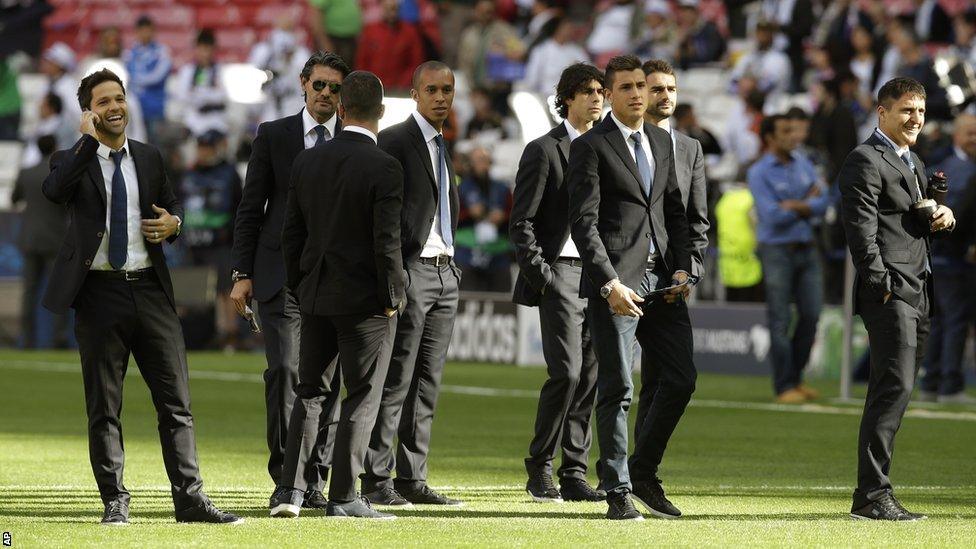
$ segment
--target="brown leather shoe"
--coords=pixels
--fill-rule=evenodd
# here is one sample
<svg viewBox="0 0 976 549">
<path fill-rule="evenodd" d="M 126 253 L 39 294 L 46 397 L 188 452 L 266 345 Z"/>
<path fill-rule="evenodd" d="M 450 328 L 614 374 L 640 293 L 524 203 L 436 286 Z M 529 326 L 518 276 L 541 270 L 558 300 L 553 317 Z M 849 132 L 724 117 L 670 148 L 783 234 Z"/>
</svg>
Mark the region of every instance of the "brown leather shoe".
<svg viewBox="0 0 976 549">
<path fill-rule="evenodd" d="M 797 388 L 793 388 L 782 392 L 775 399 L 776 403 L 783 404 L 800 404 L 805 403 L 808 399 L 807 394 Z"/>
<path fill-rule="evenodd" d="M 818 400 L 821 396 L 820 392 L 813 388 L 805 384 L 801 384 L 795 388 L 805 394 L 808 400 Z"/>
</svg>

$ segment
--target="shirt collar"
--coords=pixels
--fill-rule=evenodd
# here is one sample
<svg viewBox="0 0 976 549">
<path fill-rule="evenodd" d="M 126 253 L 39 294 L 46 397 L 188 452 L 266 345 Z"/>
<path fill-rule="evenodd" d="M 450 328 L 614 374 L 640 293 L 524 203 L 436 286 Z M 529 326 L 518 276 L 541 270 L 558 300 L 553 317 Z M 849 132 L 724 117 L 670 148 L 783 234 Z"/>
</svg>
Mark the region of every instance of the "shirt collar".
<svg viewBox="0 0 976 549">
<path fill-rule="evenodd" d="M 582 134 L 578 131 L 569 123 L 568 119 L 564 120 L 564 124 L 567 130 L 568 136 L 571 142 L 577 138 Z"/>
<path fill-rule="evenodd" d="M 377 136 L 371 131 L 365 128 L 358 126 L 351 125 L 343 126 L 343 130 L 361 134 L 370 137 L 375 144 L 377 141 Z"/>
<path fill-rule="evenodd" d="M 102 158 L 106 160 L 111 160 L 110 153 L 114 151 L 113 149 L 103 143 L 100 142 L 97 151 L 97 155 Z M 120 150 L 125 148 L 127 156 L 131 156 L 131 150 L 129 149 L 127 137 Z"/>
<path fill-rule="evenodd" d="M 876 134 L 882 138 L 887 144 L 895 150 L 896 154 L 900 157 L 909 151 L 909 147 L 898 147 L 892 139 L 886 135 L 883 131 L 876 127 L 875 130 Z"/>
<path fill-rule="evenodd" d="M 305 107 L 302 111 L 303 129 L 303 136 L 309 135 L 319 123 L 314 119 Z M 334 138 L 337 121 L 337 115 L 335 112 L 332 117 L 323 124 L 328 131 L 330 136 Z"/>
<path fill-rule="evenodd" d="M 412 115 L 420 128 L 425 141 L 425 143 L 430 143 L 436 136 L 441 134 L 418 112 L 414 111 Z"/>
<path fill-rule="evenodd" d="M 629 142 L 631 135 L 636 132 L 642 134 L 642 140 L 646 139 L 646 135 L 644 135 L 643 122 L 641 125 L 640 129 L 635 130 L 627 126 L 618 120 L 611 111 L 610 116 L 613 121 L 624 135 L 625 141 Z"/>
</svg>

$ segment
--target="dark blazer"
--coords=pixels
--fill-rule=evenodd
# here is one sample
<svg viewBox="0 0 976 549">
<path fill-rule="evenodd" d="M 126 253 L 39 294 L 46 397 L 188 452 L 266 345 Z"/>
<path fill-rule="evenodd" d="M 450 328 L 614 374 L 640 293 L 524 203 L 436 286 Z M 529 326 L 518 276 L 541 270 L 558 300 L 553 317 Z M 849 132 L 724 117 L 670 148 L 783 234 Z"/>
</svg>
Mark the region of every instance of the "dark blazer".
<svg viewBox="0 0 976 549">
<path fill-rule="evenodd" d="M 703 149 L 699 141 L 675 130 L 676 176 L 682 201 L 685 206 L 689 229 L 689 236 L 692 246 L 691 254 L 692 264 L 691 276 L 700 278 L 704 276 L 704 258 L 708 245 L 707 232 L 710 226 L 708 218 L 707 189 Z"/>
<path fill-rule="evenodd" d="M 366 313 L 382 313 L 384 309 L 403 307 L 405 279 L 400 248 L 400 215 L 403 174 L 398 162 L 373 144 L 369 137 L 355 132 L 343 131 L 327 143 L 304 151 L 295 159 L 281 240 L 288 287 L 296 293 L 301 311 L 306 314 L 331 315 Z"/>
<path fill-rule="evenodd" d="M 11 197 L 13 203 L 26 202 L 26 208 L 21 216 L 22 224 L 18 244 L 23 252 L 51 256 L 57 253 L 61 246 L 68 226 L 68 212 L 65 206 L 53 203 L 43 195 L 42 184 L 50 172 L 49 164 L 42 162 L 37 165 L 23 170 L 18 174 Z"/>
<path fill-rule="evenodd" d="M 870 138 L 853 150 L 844 163 L 838 176 L 844 229 L 856 271 L 854 286 L 855 298 L 855 314 L 859 313 L 860 299 L 881 303 L 885 294 L 889 291 L 914 307 L 919 307 L 924 286 L 922 275 L 930 255 L 929 230 L 926 222 L 917 220 L 910 211 L 910 206 L 919 199 L 914 177 L 918 175 L 922 193 L 927 195 L 927 182 L 922 161 L 916 154 L 912 153 L 917 174 L 912 172 L 885 141 L 873 134 Z"/>
<path fill-rule="evenodd" d="M 49 284 L 43 302 L 44 306 L 55 313 L 64 313 L 72 305 L 84 282 L 106 230 L 106 185 L 96 153 L 100 142 L 88 135 L 83 135 L 72 149 L 56 152 L 51 158 L 51 172 L 43 184 L 44 195 L 53 202 L 67 205 L 70 216 L 70 223 L 53 270 L 57 275 L 58 283 Z M 127 144 L 137 171 L 141 217 L 151 219 L 157 218 L 152 209 L 153 204 L 165 209 L 172 215 L 184 218 L 183 209 L 177 199 L 174 188 L 166 174 L 162 158 L 158 150 L 153 146 L 129 139 Z M 144 241 L 150 260 L 165 293 L 175 310 L 175 301 L 171 280 L 161 245 Z M 176 235 L 167 239 L 174 242 Z"/>
<path fill-rule="evenodd" d="M 585 276 L 581 282 L 581 297 L 599 297 L 599 289 L 615 277 L 632 289 L 638 288 L 645 270 L 651 237 L 665 267 L 670 272 L 681 270 L 691 273 L 691 243 L 685 209 L 677 181 L 670 135 L 666 131 L 645 123 L 643 130 L 648 139 L 655 163 L 653 185 L 650 197 L 644 194 L 637 166 L 617 125 L 608 114 L 598 125 L 572 142 L 568 168 L 571 233 L 583 260 Z"/>
<path fill-rule="evenodd" d="M 380 132 L 378 136 L 378 144 L 381 149 L 398 160 L 403 170 L 403 199 L 401 235 L 404 265 L 409 265 L 420 256 L 431 230 L 437 210 L 439 197 L 437 183 L 427 146 L 420 128 L 411 114 L 407 119 Z M 459 203 L 456 175 L 449 153 L 446 160 L 450 181 L 450 202 L 452 225 L 452 235 L 456 233 L 458 221 Z"/>
<path fill-rule="evenodd" d="M 252 275 L 254 296 L 259 301 L 267 301 L 280 291 L 285 283 L 285 275 L 281 257 L 281 235 L 285 212 L 290 172 L 296 156 L 305 150 L 302 111 L 294 115 L 260 124 L 254 140 L 246 174 L 242 198 L 236 214 L 233 249 L 233 269 Z M 336 133 L 341 129 L 341 121 L 337 120 Z"/>
</svg>

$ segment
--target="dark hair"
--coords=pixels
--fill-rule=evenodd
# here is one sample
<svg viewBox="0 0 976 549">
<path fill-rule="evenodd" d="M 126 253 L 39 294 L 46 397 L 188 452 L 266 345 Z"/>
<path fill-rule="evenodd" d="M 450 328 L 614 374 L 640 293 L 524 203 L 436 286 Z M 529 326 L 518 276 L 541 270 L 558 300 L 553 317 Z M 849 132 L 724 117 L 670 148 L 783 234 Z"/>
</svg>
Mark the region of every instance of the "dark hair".
<svg viewBox="0 0 976 549">
<path fill-rule="evenodd" d="M 766 94 L 758 90 L 753 90 L 752 92 L 748 93 L 745 99 L 745 102 L 747 106 L 758 112 L 762 112 L 765 106 Z"/>
<path fill-rule="evenodd" d="M 136 23 L 136 28 L 147 27 L 145 26 L 153 27 L 154 23 L 151 17 L 146 14 L 142 14 L 137 18 Z"/>
<path fill-rule="evenodd" d="M 763 118 L 760 125 L 760 138 L 765 145 L 766 136 L 775 134 L 776 126 L 777 122 L 790 120 L 787 115 L 781 114 L 776 114 Z"/>
<path fill-rule="evenodd" d="M 445 70 L 450 71 L 453 73 L 451 68 L 446 64 L 442 62 L 433 60 L 419 64 L 415 69 L 412 76 L 411 84 L 412 88 L 416 90 L 418 86 L 420 78 L 423 72 L 430 70 L 431 71 L 441 71 Z"/>
<path fill-rule="evenodd" d="M 110 70 L 106 68 L 94 72 L 82 79 L 77 94 L 80 106 L 84 110 L 90 109 L 92 98 L 92 92 L 95 87 L 102 83 L 112 81 L 118 83 L 122 89 L 123 95 L 125 95 L 125 90 L 124 85 L 120 77 Z"/>
<path fill-rule="evenodd" d="M 384 94 L 382 83 L 376 75 L 370 72 L 357 70 L 346 76 L 342 82 L 342 87 L 340 93 L 340 100 L 347 117 L 359 120 L 375 120 L 381 118 Z"/>
<path fill-rule="evenodd" d="M 794 106 L 785 112 L 785 117 L 791 120 L 810 120 L 810 116 L 805 110 L 800 107 Z"/>
<path fill-rule="evenodd" d="M 878 93 L 878 104 L 886 108 L 890 108 L 893 102 L 908 94 L 919 97 L 924 100 L 927 98 L 925 89 L 920 82 L 912 78 L 904 77 L 897 77 L 886 82 L 880 89 Z"/>
<path fill-rule="evenodd" d="M 692 114 L 693 110 L 693 105 L 686 103 L 680 103 L 675 106 L 673 117 L 675 119 L 679 119 L 685 116 Z"/>
<path fill-rule="evenodd" d="M 555 102 L 557 114 L 565 120 L 568 116 L 568 106 L 565 102 L 574 98 L 578 94 L 587 91 L 590 83 L 595 80 L 603 87 L 604 81 L 603 75 L 595 66 L 585 63 L 575 63 L 564 69 L 557 84 Z"/>
<path fill-rule="evenodd" d="M 604 75 L 604 83 L 607 88 L 612 88 L 615 72 L 626 72 L 641 69 L 642 65 L 640 59 L 634 55 L 621 55 L 611 58 L 607 64 Z"/>
<path fill-rule="evenodd" d="M 216 42 L 215 35 L 213 29 L 207 28 L 203 28 L 198 34 L 196 41 L 196 45 L 204 45 L 215 46 Z"/>
<path fill-rule="evenodd" d="M 63 111 L 63 103 L 61 97 L 51 91 L 44 96 L 43 100 L 48 104 L 52 111 L 56 114 L 61 114 Z"/>
<path fill-rule="evenodd" d="M 56 149 L 57 141 L 55 136 L 51 135 L 44 135 L 37 138 L 37 146 L 40 153 L 45 157 L 46 157 L 53 153 Z"/>
<path fill-rule="evenodd" d="M 644 63 L 641 68 L 646 76 L 656 73 L 664 73 L 672 76 L 676 76 L 673 66 L 665 60 L 659 59 L 653 59 Z"/>
<path fill-rule="evenodd" d="M 321 65 L 331 68 L 341 73 L 344 79 L 350 74 L 351 70 L 345 61 L 337 54 L 323 50 L 319 50 L 312 54 L 306 62 L 300 74 L 301 79 L 305 81 L 309 79 L 315 67 Z"/>
</svg>

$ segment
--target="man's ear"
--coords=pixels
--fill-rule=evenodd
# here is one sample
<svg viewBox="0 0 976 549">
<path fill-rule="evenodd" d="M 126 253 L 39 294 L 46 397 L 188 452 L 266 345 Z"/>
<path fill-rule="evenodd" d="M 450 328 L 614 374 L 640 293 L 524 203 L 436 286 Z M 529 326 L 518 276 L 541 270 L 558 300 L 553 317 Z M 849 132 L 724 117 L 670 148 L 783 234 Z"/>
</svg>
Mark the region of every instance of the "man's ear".
<svg viewBox="0 0 976 549">
<path fill-rule="evenodd" d="M 378 120 L 382 119 L 385 113 L 385 104 L 381 104 L 379 108 L 378 115 L 379 113 Z"/>
<path fill-rule="evenodd" d="M 346 113 L 343 105 L 340 99 L 340 101 L 337 107 L 337 114 L 340 120 L 341 119 L 345 119 L 346 117 Z"/>
</svg>

